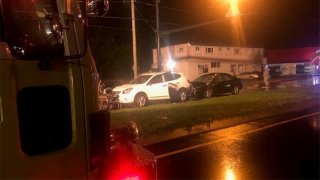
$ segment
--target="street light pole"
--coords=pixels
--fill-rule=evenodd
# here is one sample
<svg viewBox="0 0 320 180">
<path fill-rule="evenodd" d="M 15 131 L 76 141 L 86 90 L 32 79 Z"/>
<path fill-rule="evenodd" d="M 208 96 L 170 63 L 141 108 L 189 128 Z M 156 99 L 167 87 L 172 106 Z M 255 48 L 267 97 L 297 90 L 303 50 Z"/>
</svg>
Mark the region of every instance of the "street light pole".
<svg viewBox="0 0 320 180">
<path fill-rule="evenodd" d="M 133 67 L 132 67 L 134 74 L 134 78 L 136 78 L 138 74 L 137 71 L 138 71 L 137 64 L 137 60 L 136 39 L 136 34 L 135 17 L 135 11 L 134 0 L 131 0 L 131 12 L 132 28 L 132 38 L 133 54 Z"/>
<path fill-rule="evenodd" d="M 161 0 L 155 0 L 156 2 L 156 36 L 157 52 L 157 63 L 158 71 L 161 71 L 162 70 L 161 65 L 161 58 L 160 43 L 160 27 L 159 23 L 160 25 L 159 14 L 159 1 Z"/>
</svg>

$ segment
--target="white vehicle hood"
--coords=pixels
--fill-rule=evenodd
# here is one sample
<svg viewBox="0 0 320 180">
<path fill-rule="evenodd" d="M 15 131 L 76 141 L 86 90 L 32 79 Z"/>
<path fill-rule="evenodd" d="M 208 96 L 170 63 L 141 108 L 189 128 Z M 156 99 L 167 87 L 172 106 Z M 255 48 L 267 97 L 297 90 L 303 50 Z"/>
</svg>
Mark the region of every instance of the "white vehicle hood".
<svg viewBox="0 0 320 180">
<path fill-rule="evenodd" d="M 129 88 L 136 88 L 142 85 L 143 84 L 125 84 L 114 88 L 113 91 L 117 92 L 115 91 L 121 91 L 125 90 Z"/>
</svg>

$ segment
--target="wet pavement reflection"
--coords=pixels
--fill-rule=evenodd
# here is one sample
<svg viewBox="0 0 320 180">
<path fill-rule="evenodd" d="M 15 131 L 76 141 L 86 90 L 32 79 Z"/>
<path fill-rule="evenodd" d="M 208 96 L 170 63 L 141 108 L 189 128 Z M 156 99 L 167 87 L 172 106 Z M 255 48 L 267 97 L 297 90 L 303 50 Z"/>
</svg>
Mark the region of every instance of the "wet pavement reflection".
<svg viewBox="0 0 320 180">
<path fill-rule="evenodd" d="M 281 78 L 277 78 L 270 80 L 270 88 L 266 88 L 263 86 L 265 86 L 262 80 L 256 81 L 249 80 L 243 81 L 243 83 L 244 87 L 242 91 L 246 92 L 247 91 L 260 90 L 264 90 L 269 91 L 267 90 L 291 87 L 297 87 L 313 85 L 319 85 L 320 83 L 320 76 L 313 75 L 315 76 L 310 75 L 310 76 L 297 77 L 287 78 L 285 77 Z"/>
<path fill-rule="evenodd" d="M 202 142 L 203 138 L 207 140 L 211 139 L 214 143 L 208 143 L 204 146 L 199 147 L 161 158 L 158 159 L 158 173 L 159 179 L 223 179 L 227 180 L 246 179 L 319 179 L 319 163 L 320 157 L 319 153 L 320 121 L 318 114 L 311 117 L 282 124 L 271 126 L 267 128 L 261 126 L 256 122 L 254 122 L 232 128 L 225 129 L 214 133 L 210 133 L 189 139 L 189 141 L 197 141 Z M 164 144 L 164 149 L 169 144 Z"/>
</svg>

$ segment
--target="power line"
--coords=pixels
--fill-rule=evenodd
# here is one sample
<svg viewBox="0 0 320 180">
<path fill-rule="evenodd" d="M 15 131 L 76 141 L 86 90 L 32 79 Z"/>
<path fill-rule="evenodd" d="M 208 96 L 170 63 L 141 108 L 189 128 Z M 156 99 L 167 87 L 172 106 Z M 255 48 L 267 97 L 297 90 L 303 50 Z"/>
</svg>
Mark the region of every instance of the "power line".
<svg viewBox="0 0 320 180">
<path fill-rule="evenodd" d="M 110 29 L 117 30 L 132 31 L 130 27 L 130 29 L 128 28 L 122 28 L 114 27 L 106 26 L 92 25 L 89 24 L 88 26 L 90 27 L 101 28 Z"/>
<path fill-rule="evenodd" d="M 150 22 L 146 20 L 142 14 L 143 13 L 139 13 L 141 12 L 136 8 L 135 9 L 136 11 L 142 19 L 149 27 L 150 28 L 155 32 L 156 32 L 156 29 L 149 23 Z"/>
<path fill-rule="evenodd" d="M 169 10 L 178 12 L 187 14 L 191 14 L 190 13 L 189 11 L 181 10 L 183 9 L 174 8 L 166 6 L 160 6 L 160 8 Z M 136 4 L 140 4 L 148 6 L 156 7 L 156 5 L 151 3 L 139 1 L 135 1 Z M 126 0 L 128 1 L 113 1 L 109 3 L 130 3 L 130 1 Z"/>
<path fill-rule="evenodd" d="M 122 17 L 112 16 L 114 17 L 110 16 L 104 17 L 90 16 L 86 16 L 90 18 L 103 19 L 114 19 L 127 20 L 131 20 L 131 17 Z M 160 22 L 163 24 L 178 26 L 183 26 L 183 24 L 174 23 L 170 22 Z M 155 20 L 146 19 L 140 18 L 136 18 L 137 21 L 147 21 L 148 23 L 150 22 L 155 23 Z"/>
<path fill-rule="evenodd" d="M 188 14 L 192 14 L 188 11 L 183 10 L 175 8 L 174 8 L 163 6 L 160 8 L 164 9 L 168 9 L 169 10 L 178 12 Z"/>
</svg>

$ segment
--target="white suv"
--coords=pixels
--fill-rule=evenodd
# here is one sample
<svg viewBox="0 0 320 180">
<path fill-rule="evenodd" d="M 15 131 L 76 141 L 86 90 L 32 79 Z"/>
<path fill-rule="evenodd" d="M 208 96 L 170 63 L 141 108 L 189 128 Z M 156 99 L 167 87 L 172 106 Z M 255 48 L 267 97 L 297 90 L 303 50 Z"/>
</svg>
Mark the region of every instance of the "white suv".
<svg viewBox="0 0 320 180">
<path fill-rule="evenodd" d="M 113 90 L 118 97 L 121 104 L 133 104 L 138 107 L 141 107 L 147 105 L 148 101 L 157 100 L 161 100 L 170 99 L 169 91 L 169 87 L 174 87 L 177 93 L 179 102 L 185 102 L 188 98 L 188 94 L 190 89 L 190 85 L 188 81 L 181 73 L 167 72 L 158 72 L 156 73 L 146 73 L 139 76 L 128 83 L 114 88 Z"/>
</svg>

